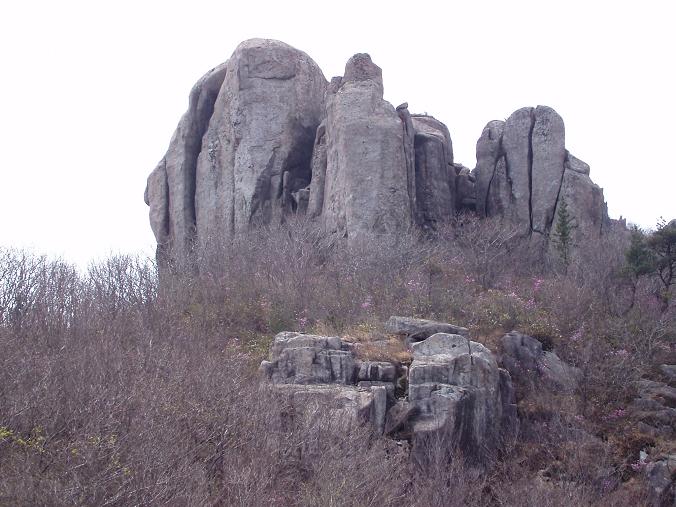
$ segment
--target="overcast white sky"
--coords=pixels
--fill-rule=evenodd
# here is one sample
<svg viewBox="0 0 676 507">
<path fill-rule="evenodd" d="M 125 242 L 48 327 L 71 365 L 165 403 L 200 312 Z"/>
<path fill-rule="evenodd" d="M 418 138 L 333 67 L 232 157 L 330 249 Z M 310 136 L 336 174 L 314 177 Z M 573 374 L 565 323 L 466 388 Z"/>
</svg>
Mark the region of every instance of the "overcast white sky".
<svg viewBox="0 0 676 507">
<path fill-rule="evenodd" d="M 383 70 L 386 98 L 395 105 L 408 100 L 412 112 L 428 112 L 449 125 L 457 162 L 475 166 L 475 142 L 490 119 L 502 119 L 521 106 L 543 104 L 554 107 L 565 119 L 568 150 L 591 165 L 591 178 L 604 189 L 611 215 L 651 227 L 659 216 L 676 218 L 676 168 L 673 161 L 676 108 L 676 9 L 674 0 L 610 1 L 471 1 L 383 2 L 370 0 L 326 2 L 256 1 L 39 1 L 4 1 L 0 14 L 0 120 L 0 245 L 27 246 L 38 252 L 60 255 L 81 265 L 111 252 L 152 252 L 154 245 L 142 196 L 147 175 L 163 155 L 180 116 L 186 108 L 190 87 L 204 72 L 227 59 L 240 41 L 253 37 L 278 38 L 308 53 L 329 77 L 342 74 L 346 60 L 355 52 L 368 52 Z"/>
</svg>

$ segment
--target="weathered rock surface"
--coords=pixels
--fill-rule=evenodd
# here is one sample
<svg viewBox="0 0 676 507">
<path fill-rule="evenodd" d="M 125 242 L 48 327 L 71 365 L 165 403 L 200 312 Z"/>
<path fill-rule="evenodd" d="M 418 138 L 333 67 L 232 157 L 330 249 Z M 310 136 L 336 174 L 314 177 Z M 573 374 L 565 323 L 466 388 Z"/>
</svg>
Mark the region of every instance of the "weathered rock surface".
<svg viewBox="0 0 676 507">
<path fill-rule="evenodd" d="M 353 384 L 355 379 L 355 361 L 346 344 L 337 337 L 328 337 L 289 332 L 282 332 L 275 337 L 272 347 L 272 362 L 263 362 L 261 367 L 275 384 L 317 384 L 324 383 Z"/>
<path fill-rule="evenodd" d="M 477 213 L 482 217 L 491 216 L 505 216 L 528 234 L 537 233 L 547 237 L 555 226 L 558 207 L 562 199 L 566 199 L 576 227 L 576 241 L 600 236 L 608 218 L 602 190 L 589 180 L 589 166 L 572 155 L 565 149 L 565 127 L 562 119 L 553 109 L 545 106 L 521 108 L 512 114 L 506 122 L 492 121 L 487 124 L 477 144 L 477 164 L 475 169 Z"/>
<path fill-rule="evenodd" d="M 466 333 L 466 329 L 449 324 L 398 317 L 389 320 L 399 330 L 423 332 L 425 339 L 411 345 L 413 360 L 410 368 L 387 361 L 362 361 L 353 356 L 354 347 L 336 337 L 327 337 L 289 332 L 279 333 L 274 340 L 269 361 L 263 361 L 260 368 L 265 380 L 289 400 L 295 412 L 310 418 L 319 411 L 328 416 L 344 430 L 369 422 L 377 433 L 413 440 L 414 458 L 424 461 L 429 445 L 444 445 L 444 452 L 458 448 L 469 457 L 481 461 L 498 451 L 506 438 L 511 438 L 518 426 L 513 388 L 508 372 L 499 368 L 494 355 L 482 345 L 458 334 L 435 333 L 430 336 L 425 334 L 433 328 L 457 329 Z M 397 385 L 401 385 L 402 376 L 406 376 L 403 382 L 409 389 L 397 392 Z"/>
<path fill-rule="evenodd" d="M 424 227 L 436 228 L 437 224 L 450 220 L 455 213 L 456 197 L 455 169 L 453 165 L 453 156 L 452 143 L 449 131 L 445 125 L 431 116 L 421 115 L 412 115 L 412 123 L 414 131 L 415 187 L 416 192 L 417 214 L 417 222 Z"/>
<path fill-rule="evenodd" d="M 385 388 L 380 386 L 366 389 L 361 387 L 330 384 L 303 385 L 293 384 L 279 384 L 274 386 L 278 394 L 284 397 L 293 409 L 295 417 L 300 417 L 303 423 L 308 425 L 319 422 L 327 430 L 326 424 L 330 424 L 332 430 L 345 432 L 370 422 L 379 434 L 384 431 L 387 396 Z"/>
<path fill-rule="evenodd" d="M 541 342 L 529 336 L 513 331 L 502 337 L 501 342 L 501 364 L 509 373 L 514 382 L 525 388 L 542 387 L 557 392 L 573 393 L 578 387 L 581 376 L 580 370 L 565 363 L 553 352 L 544 350 Z"/>
<path fill-rule="evenodd" d="M 602 189 L 591 181 L 589 174 L 589 166 L 567 152 L 566 160 L 564 165 L 565 169 L 561 185 L 559 197 L 554 217 L 558 214 L 560 205 L 564 200 L 567 205 L 569 213 L 574 224 L 573 239 L 573 244 L 581 244 L 586 240 L 592 241 L 600 236 L 609 226 L 607 211 Z"/>
<path fill-rule="evenodd" d="M 466 211 L 477 212 L 476 186 L 476 179 L 474 174 L 466 167 L 461 164 L 453 164 L 456 174 L 456 195 L 455 199 L 457 211 Z"/>
<path fill-rule="evenodd" d="M 504 213 L 504 209 L 508 204 L 508 196 L 497 189 L 497 185 L 507 181 L 505 156 L 502 146 L 502 142 L 505 125 L 504 121 L 495 120 L 488 123 L 484 129 L 477 143 L 476 150 L 477 165 L 474 171 L 476 200 L 476 211 L 480 217 L 484 217 Z"/>
<path fill-rule="evenodd" d="M 399 316 L 391 316 L 385 324 L 385 330 L 389 333 L 406 337 L 411 341 L 421 341 L 437 333 L 442 333 L 457 334 L 465 336 L 469 336 L 469 329 L 452 324 L 439 322 L 430 320 Z"/>
<path fill-rule="evenodd" d="M 454 161 L 452 141 L 447 126 L 430 115 L 411 114 L 406 103 L 395 108 L 383 98 L 382 71 L 367 54 L 356 54 L 347 62 L 344 74 L 328 83 L 318 66 L 304 53 L 276 40 L 252 39 L 240 44 L 229 60 L 205 74 L 192 89 L 187 112 L 182 117 L 165 155 L 149 176 L 145 196 L 160 255 L 181 257 L 190 252 L 194 245 L 222 240 L 262 224 L 279 223 L 292 214 L 307 214 L 328 233 L 355 243 L 370 236 L 395 234 L 415 226 L 433 231 L 460 211 L 475 211 L 480 217 L 503 216 L 527 234 L 536 234 L 546 241 L 553 229 L 559 204 L 565 200 L 576 225 L 574 243 L 590 240 L 611 229 L 601 189 L 589 179 L 589 166 L 566 151 L 563 119 L 547 106 L 528 107 L 517 110 L 505 121 L 489 121 L 477 144 L 477 164 L 473 171 Z"/>
<path fill-rule="evenodd" d="M 504 439 L 509 437 L 518 426 L 514 393 L 508 373 L 500 370 L 495 357 L 486 347 L 463 336 L 442 333 L 438 333 L 412 346 L 414 358 L 410 368 L 408 403 L 417 409 L 417 414 L 411 421 L 414 451 L 423 461 L 430 445 L 437 441 L 445 441 L 454 446 L 458 446 L 467 456 L 483 459 L 500 449 Z"/>
<path fill-rule="evenodd" d="M 317 128 L 321 120 L 326 81 L 319 67 L 305 54 L 281 42 L 258 39 L 253 39 L 240 45 L 227 63 L 225 79 L 214 108 L 214 114 L 203 140 L 203 149 L 200 153 L 197 168 L 196 203 L 198 236 L 208 238 L 213 235 L 227 235 L 244 230 L 254 223 L 268 223 L 293 209 L 292 193 L 310 185 L 312 148 Z"/>
<path fill-rule="evenodd" d="M 388 399 L 393 397 L 394 383 L 385 379 L 393 379 L 396 371 L 394 365 L 387 363 L 365 363 L 357 362 L 348 344 L 337 337 L 329 337 L 290 332 L 283 332 L 276 335 L 272 344 L 270 361 L 262 361 L 260 368 L 262 374 L 291 404 L 295 411 L 306 419 L 319 411 L 344 431 L 370 421 L 379 433 L 383 433 Z M 367 384 L 354 385 L 360 380 L 372 381 Z"/>
<path fill-rule="evenodd" d="M 327 94 L 324 139 L 316 139 L 315 146 L 317 151 L 314 160 L 309 207 L 327 232 L 355 241 L 373 234 L 384 234 L 404 230 L 412 225 L 409 193 L 409 174 L 404 146 L 404 131 L 400 117 L 394 107 L 383 99 L 382 70 L 365 54 L 357 54 L 347 62 L 344 77 L 333 80 Z"/>
<path fill-rule="evenodd" d="M 208 128 L 217 98 L 226 74 L 227 62 L 207 72 L 195 85 L 190 94 L 188 111 L 183 115 L 173 136 L 166 154 L 148 178 L 145 196 L 145 201 L 150 207 L 150 223 L 160 249 L 167 251 L 171 248 L 182 255 L 189 249 L 195 232 L 196 222 L 195 202 L 197 159 L 202 148 L 202 139 Z"/>
<path fill-rule="evenodd" d="M 309 185 L 311 177 L 311 159 L 316 130 L 321 120 L 326 81 L 320 69 L 306 54 L 278 41 L 254 39 L 241 43 L 228 61 L 208 73 L 196 84 L 191 93 L 189 109 L 181 120 L 166 155 L 149 178 L 146 196 L 151 209 L 151 223 L 159 245 L 171 244 L 177 253 L 184 253 L 198 234 L 198 239 L 223 238 L 257 223 L 268 223 L 295 208 L 294 193 Z"/>
</svg>

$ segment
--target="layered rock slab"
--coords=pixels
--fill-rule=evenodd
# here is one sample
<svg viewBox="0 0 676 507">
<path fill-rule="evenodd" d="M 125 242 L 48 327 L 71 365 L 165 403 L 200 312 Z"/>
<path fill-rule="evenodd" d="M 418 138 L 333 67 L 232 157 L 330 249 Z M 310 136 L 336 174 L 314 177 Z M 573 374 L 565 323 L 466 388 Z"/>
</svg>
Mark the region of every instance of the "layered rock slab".
<svg viewBox="0 0 676 507">
<path fill-rule="evenodd" d="M 270 360 L 261 363 L 261 372 L 269 384 L 290 401 L 296 413 L 309 417 L 319 411 L 341 425 L 342 431 L 366 423 L 371 424 L 377 434 L 409 439 L 413 442 L 413 457 L 423 463 L 433 446 L 442 446 L 441 452 L 450 453 L 459 448 L 468 458 L 483 461 L 499 451 L 505 439 L 511 438 L 518 427 L 512 384 L 508 372 L 499 368 L 494 355 L 482 345 L 460 335 L 443 333 L 425 334 L 435 328 L 466 330 L 451 324 L 397 317 L 393 317 L 387 324 L 399 330 L 423 332 L 424 340 L 410 344 L 413 360 L 409 368 L 386 361 L 361 361 L 354 357 L 352 345 L 338 338 L 287 332 L 278 334 L 272 343 Z M 395 398 L 395 389 L 402 375 L 406 376 L 407 391 Z"/>
<path fill-rule="evenodd" d="M 394 366 L 388 363 L 364 363 L 356 360 L 348 344 L 337 337 L 329 337 L 291 332 L 283 332 L 275 335 L 270 354 L 270 361 L 261 362 L 260 370 L 263 376 L 291 405 L 296 413 L 307 420 L 319 411 L 345 431 L 365 423 L 371 423 L 378 433 L 383 433 L 388 400 L 394 393 Z"/>
<path fill-rule="evenodd" d="M 467 457 L 482 461 L 500 451 L 505 440 L 514 436 L 518 425 L 514 393 L 509 374 L 498 366 L 495 356 L 486 347 L 463 336 L 443 333 L 437 333 L 422 341 L 412 345 L 413 359 L 409 372 L 408 404 L 416 410 L 410 422 L 413 435 L 413 452 L 419 460 L 424 461 L 434 446 L 441 442 L 452 448 L 458 447 Z"/>
</svg>

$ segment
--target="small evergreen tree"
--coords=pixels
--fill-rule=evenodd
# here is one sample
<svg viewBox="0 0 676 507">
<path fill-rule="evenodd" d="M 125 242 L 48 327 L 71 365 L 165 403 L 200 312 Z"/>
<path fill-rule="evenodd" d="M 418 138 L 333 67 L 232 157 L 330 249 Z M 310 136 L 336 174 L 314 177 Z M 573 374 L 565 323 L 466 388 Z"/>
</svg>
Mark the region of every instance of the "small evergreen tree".
<svg viewBox="0 0 676 507">
<path fill-rule="evenodd" d="M 636 282 L 641 276 L 648 275 L 656 276 L 661 282 L 663 289 L 659 295 L 662 303 L 662 309 L 665 310 L 669 307 L 671 287 L 676 283 L 676 219 L 668 223 L 663 219 L 659 219 L 655 232 L 646 234 L 635 226 L 631 232 L 631 243 L 625 254 L 628 269 Z"/>
<path fill-rule="evenodd" d="M 630 235 L 630 245 L 628 249 L 625 253 L 625 257 L 628 270 L 636 281 L 642 276 L 653 272 L 655 267 L 655 257 L 653 252 L 648 246 L 645 233 L 637 226 L 633 226 Z"/>
<path fill-rule="evenodd" d="M 557 219 L 553 236 L 554 245 L 566 269 L 568 268 L 570 261 L 571 249 L 573 245 L 573 233 L 576 226 L 574 219 L 570 213 L 565 199 L 561 197 L 558 208 L 557 215 Z"/>
<path fill-rule="evenodd" d="M 657 224 L 657 228 L 647 239 L 647 245 L 653 253 L 654 261 L 654 270 L 661 282 L 663 286 L 662 300 L 664 309 L 668 308 L 671 287 L 676 281 L 676 219 L 668 223 L 661 217 Z"/>
</svg>

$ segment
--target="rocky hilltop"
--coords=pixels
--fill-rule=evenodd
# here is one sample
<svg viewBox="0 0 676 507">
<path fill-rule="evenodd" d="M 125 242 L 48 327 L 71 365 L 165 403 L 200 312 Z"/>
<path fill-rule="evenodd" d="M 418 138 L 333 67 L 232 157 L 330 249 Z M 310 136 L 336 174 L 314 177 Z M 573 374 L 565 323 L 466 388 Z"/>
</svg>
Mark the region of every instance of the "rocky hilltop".
<svg viewBox="0 0 676 507">
<path fill-rule="evenodd" d="M 329 233 L 353 242 L 366 235 L 390 233 L 416 227 L 427 231 L 450 219 L 458 210 L 470 210 L 482 217 L 501 216 L 528 235 L 548 237 L 563 198 L 577 225 L 575 234 L 597 238 L 609 223 L 602 190 L 589 179 L 589 166 L 566 150 L 564 121 L 553 109 L 545 106 L 519 108 L 505 121 L 489 121 L 478 140 L 476 167 L 472 170 L 454 161 L 452 142 L 448 127 L 432 116 L 410 113 L 406 104 L 395 107 L 383 99 L 382 71 L 367 54 L 357 54 L 348 60 L 343 76 L 327 81 L 317 64 L 306 54 L 276 40 L 251 39 L 240 44 L 228 61 L 211 70 L 192 87 L 188 110 L 181 119 L 166 154 L 149 177 L 144 199 L 150 207 L 150 222 L 161 253 L 186 254 L 193 244 L 225 239 L 259 225 L 279 223 L 292 214 L 307 214 Z"/>
</svg>

